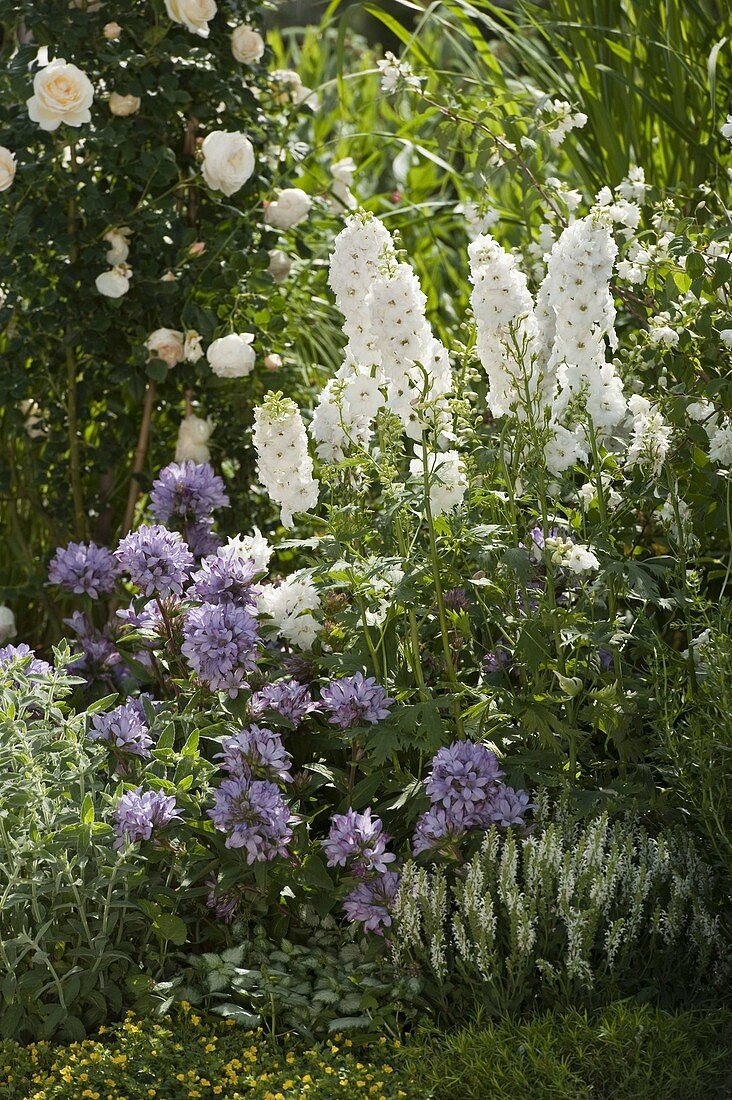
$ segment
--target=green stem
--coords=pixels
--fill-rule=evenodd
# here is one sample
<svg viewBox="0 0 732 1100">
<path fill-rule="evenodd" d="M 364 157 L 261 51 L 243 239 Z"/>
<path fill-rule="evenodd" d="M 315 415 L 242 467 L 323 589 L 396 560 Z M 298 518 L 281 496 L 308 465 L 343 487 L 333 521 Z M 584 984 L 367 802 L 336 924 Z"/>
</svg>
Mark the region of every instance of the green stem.
<svg viewBox="0 0 732 1100">
<path fill-rule="evenodd" d="M 440 566 L 430 500 L 430 483 L 428 465 L 428 455 L 426 442 L 423 438 L 423 471 L 424 505 L 427 525 L 434 586 L 443 650 L 448 677 L 453 691 L 452 704 L 457 734 L 462 738 L 464 734 L 460 704 L 461 689 L 457 678 L 449 636 L 449 630 L 440 575 Z"/>
<path fill-rule="evenodd" d="M 408 650 L 411 654 L 411 664 L 419 688 L 420 696 L 425 701 L 428 697 L 420 656 L 419 634 L 416 615 L 413 607 L 408 607 L 407 612 L 409 625 L 410 643 Z M 395 531 L 402 561 L 405 571 L 408 567 L 408 555 L 405 536 L 400 517 L 395 517 Z"/>
</svg>

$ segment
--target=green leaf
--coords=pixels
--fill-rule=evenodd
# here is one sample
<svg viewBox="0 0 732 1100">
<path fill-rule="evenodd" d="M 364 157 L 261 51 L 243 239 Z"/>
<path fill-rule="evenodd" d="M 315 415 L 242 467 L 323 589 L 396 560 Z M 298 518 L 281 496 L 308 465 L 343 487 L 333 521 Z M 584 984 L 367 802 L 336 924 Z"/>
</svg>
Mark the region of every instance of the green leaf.
<svg viewBox="0 0 732 1100">
<path fill-rule="evenodd" d="M 87 792 L 83 800 L 81 808 L 80 818 L 81 824 L 92 824 L 95 818 L 94 805 L 93 799 L 91 793 Z"/>
<path fill-rule="evenodd" d="M 172 914 L 163 913 L 156 918 L 153 924 L 154 929 L 162 939 L 172 942 L 178 946 L 185 944 L 187 939 L 187 927 L 184 921 L 180 918 Z"/>
</svg>

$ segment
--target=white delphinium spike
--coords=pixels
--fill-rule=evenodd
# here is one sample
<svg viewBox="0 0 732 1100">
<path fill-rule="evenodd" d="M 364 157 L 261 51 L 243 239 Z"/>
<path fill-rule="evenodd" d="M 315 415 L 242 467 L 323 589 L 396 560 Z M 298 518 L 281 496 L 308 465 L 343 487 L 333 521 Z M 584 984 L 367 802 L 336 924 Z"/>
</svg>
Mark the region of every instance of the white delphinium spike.
<svg viewBox="0 0 732 1100">
<path fill-rule="evenodd" d="M 307 436 L 300 412 L 292 400 L 270 391 L 265 397 L 263 404 L 255 410 L 254 419 L 253 439 L 257 456 L 257 470 L 260 480 L 272 499 L 280 505 L 282 524 L 290 529 L 293 525 L 293 513 L 307 511 L 317 504 L 319 484 L 313 477 L 313 463 L 308 451 Z"/>
<path fill-rule="evenodd" d="M 368 214 L 359 211 L 348 217 L 344 228 L 335 239 L 329 267 L 329 284 L 335 296 L 337 306 L 344 318 L 343 330 L 349 341 L 352 357 L 363 367 L 379 361 L 371 330 L 371 314 L 368 297 L 373 283 L 384 260 L 394 260 L 396 255 L 393 240 L 381 221 Z"/>
<path fill-rule="evenodd" d="M 506 252 L 489 233 L 478 237 L 468 248 L 472 284 L 471 303 L 477 328 L 477 353 L 489 379 L 488 404 L 494 416 L 503 416 L 516 406 L 518 412 L 529 391 L 533 395 L 537 388 L 538 374 L 535 363 L 539 350 L 539 327 L 534 312 L 534 305 L 525 274 L 521 270 L 514 256 Z"/>
<path fill-rule="evenodd" d="M 610 432 L 626 412 L 621 386 L 612 365 L 605 362 L 606 346 L 615 347 L 617 343 L 614 327 L 615 309 L 609 285 L 618 249 L 607 226 L 601 218 L 591 216 L 574 221 L 563 232 L 551 251 L 546 278 L 539 295 L 544 312 L 554 315 L 554 335 L 548 369 L 557 376 L 557 390 L 554 401 L 554 416 L 558 420 L 573 397 L 582 396 L 598 433 Z"/>
<path fill-rule="evenodd" d="M 654 478 L 658 478 L 661 472 L 670 447 L 673 431 L 671 427 L 664 419 L 656 406 L 640 395 L 632 395 L 627 405 L 632 416 L 632 433 L 626 461 L 628 466 L 637 466 L 646 471 Z"/>
</svg>

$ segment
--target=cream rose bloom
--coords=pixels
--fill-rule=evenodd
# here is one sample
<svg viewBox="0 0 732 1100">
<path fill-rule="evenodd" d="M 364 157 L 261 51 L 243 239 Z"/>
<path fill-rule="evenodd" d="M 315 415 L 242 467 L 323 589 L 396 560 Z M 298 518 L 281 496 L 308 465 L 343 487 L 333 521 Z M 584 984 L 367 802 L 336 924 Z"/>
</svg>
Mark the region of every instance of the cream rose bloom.
<svg viewBox="0 0 732 1100">
<path fill-rule="evenodd" d="M 279 249 L 276 249 L 269 252 L 270 260 L 268 270 L 275 282 L 279 284 L 285 281 L 289 275 L 292 265 L 292 260 L 285 252 Z"/>
<path fill-rule="evenodd" d="M 110 230 L 103 236 L 103 240 L 110 244 L 110 248 L 107 252 L 105 257 L 108 263 L 112 266 L 123 263 L 127 260 L 129 253 L 129 238 L 132 233 L 131 229 L 126 226 L 121 226 Z"/>
<path fill-rule="evenodd" d="M 17 633 L 15 619 L 13 611 L 8 607 L 4 605 L 0 605 L 0 644 L 3 644 L 14 637 Z"/>
<path fill-rule="evenodd" d="M 0 191 L 4 191 L 9 189 L 13 183 L 16 171 L 16 161 L 15 154 L 4 146 L 0 146 Z"/>
<path fill-rule="evenodd" d="M 184 338 L 184 361 L 194 364 L 200 360 L 203 356 L 203 349 L 201 343 L 202 336 L 195 330 L 186 330 Z"/>
<path fill-rule="evenodd" d="M 129 281 L 133 271 L 126 263 L 119 263 L 110 270 L 99 275 L 95 281 L 96 288 L 102 295 L 112 298 L 122 297 L 129 289 Z"/>
<path fill-rule="evenodd" d="M 264 217 L 265 224 L 284 231 L 294 226 L 306 218 L 312 206 L 312 198 L 300 188 L 286 188 L 279 192 L 277 199 L 267 206 Z"/>
<path fill-rule="evenodd" d="M 209 37 L 210 29 L 207 23 L 216 16 L 217 8 L 216 0 L 165 0 L 165 4 L 168 15 L 172 21 L 184 25 L 187 30 L 204 38 Z"/>
<path fill-rule="evenodd" d="M 149 352 L 151 358 L 158 358 L 165 362 L 171 369 L 184 359 L 184 334 L 180 331 L 161 328 L 152 333 L 145 342 L 145 346 Z"/>
<path fill-rule="evenodd" d="M 141 105 L 141 98 L 133 95 L 121 95 L 116 92 L 112 92 L 109 99 L 109 109 L 112 114 L 119 117 L 128 117 L 136 113 L 139 109 Z"/>
<path fill-rule="evenodd" d="M 254 148 L 245 134 L 237 132 L 215 131 L 207 136 L 202 145 L 203 160 L 202 173 L 205 181 L 212 189 L 222 191 L 226 196 L 230 196 L 240 189 L 252 175 L 255 165 Z"/>
<path fill-rule="evenodd" d="M 180 425 L 175 454 L 175 461 L 179 463 L 190 460 L 198 464 L 208 462 L 210 458 L 210 451 L 207 444 L 214 426 L 212 421 L 190 414 L 184 418 Z"/>
<path fill-rule="evenodd" d="M 94 89 L 88 77 L 78 68 L 62 59 L 56 59 L 35 74 L 34 81 L 34 95 L 26 101 L 30 119 L 46 131 L 54 131 L 63 123 L 76 128 L 91 121 L 90 109 L 94 96 Z"/>
<path fill-rule="evenodd" d="M 212 342 L 207 351 L 207 358 L 214 374 L 220 377 L 233 378 L 245 377 L 251 373 L 255 362 L 255 353 L 251 345 L 254 339 L 254 335 L 250 333 L 231 333 Z"/>
<path fill-rule="evenodd" d="M 237 61 L 244 64 L 252 64 L 260 60 L 264 54 L 265 46 L 264 40 L 260 34 L 245 23 L 233 29 L 231 40 L 232 54 Z"/>
</svg>

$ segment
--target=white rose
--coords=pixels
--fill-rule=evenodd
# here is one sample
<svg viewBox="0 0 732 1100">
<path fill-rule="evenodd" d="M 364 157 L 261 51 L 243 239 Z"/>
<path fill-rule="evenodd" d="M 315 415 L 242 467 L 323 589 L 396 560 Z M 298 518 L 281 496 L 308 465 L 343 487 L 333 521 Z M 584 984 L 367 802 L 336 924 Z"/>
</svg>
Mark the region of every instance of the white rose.
<svg viewBox="0 0 732 1100">
<path fill-rule="evenodd" d="M 88 77 L 73 64 L 67 64 L 64 59 L 56 59 L 34 75 L 34 95 L 26 101 L 30 119 L 46 131 L 55 131 L 62 122 L 75 128 L 91 121 L 90 109 L 94 95 L 94 89 Z"/>
<path fill-rule="evenodd" d="M 202 145 L 203 160 L 202 173 L 205 181 L 212 189 L 222 191 L 226 196 L 230 196 L 240 189 L 251 176 L 254 170 L 255 162 L 253 146 L 244 133 L 220 131 L 214 131 L 207 136 Z"/>
<path fill-rule="evenodd" d="M 219 377 L 234 378 L 244 377 L 250 374 L 255 362 L 255 353 L 251 345 L 254 339 L 254 335 L 250 333 L 231 333 L 212 342 L 207 351 L 207 358 L 213 372 Z"/>
<path fill-rule="evenodd" d="M 110 266 L 126 262 L 129 254 L 129 248 L 128 239 L 131 234 L 131 230 L 127 226 L 122 226 L 108 231 L 102 238 L 111 245 L 105 257 Z"/>
<path fill-rule="evenodd" d="M 203 349 L 201 345 L 201 336 L 196 330 L 188 330 L 185 332 L 184 347 L 184 358 L 186 362 L 195 363 L 199 361 L 203 355 Z"/>
<path fill-rule="evenodd" d="M 14 613 L 10 608 L 4 605 L 0 605 L 0 645 L 16 636 L 16 627 Z"/>
<path fill-rule="evenodd" d="M 305 103 L 314 109 L 317 107 L 317 97 L 311 89 L 303 84 L 298 73 L 293 70 L 275 70 L 270 73 L 270 78 L 274 85 L 273 94 L 275 102 L 281 105 L 293 104 L 298 105 Z"/>
<path fill-rule="evenodd" d="M 182 420 L 179 430 L 174 461 L 179 462 L 190 460 L 200 464 L 210 461 L 210 452 L 207 443 L 213 429 L 213 424 L 210 420 L 197 417 L 193 414 L 189 414 Z"/>
<path fill-rule="evenodd" d="M 5 147 L 0 145 L 0 191 L 8 190 L 12 186 L 16 171 L 16 161 L 15 154 Z"/>
<path fill-rule="evenodd" d="M 306 218 L 312 206 L 312 198 L 300 188 L 286 188 L 278 194 L 277 200 L 272 202 L 267 206 L 264 217 L 265 224 L 283 230 L 291 228 Z"/>
<path fill-rule="evenodd" d="M 126 264 L 122 263 L 114 266 L 111 270 L 99 275 L 95 281 L 96 289 L 103 295 L 112 298 L 122 297 L 129 289 L 129 282 L 132 272 L 131 268 Z"/>
<path fill-rule="evenodd" d="M 261 59 L 266 45 L 261 35 L 245 24 L 236 27 L 232 33 L 231 42 L 232 54 L 237 61 L 244 64 L 253 64 Z"/>
<path fill-rule="evenodd" d="M 150 353 L 150 358 L 159 358 L 172 368 L 184 359 L 184 336 L 182 332 L 165 328 L 160 328 L 152 333 L 144 344 Z"/>
<path fill-rule="evenodd" d="M 165 4 L 168 15 L 172 21 L 184 25 L 187 30 L 204 38 L 209 37 L 210 29 L 207 23 L 216 16 L 217 8 L 216 0 L 165 0 Z"/>
<path fill-rule="evenodd" d="M 275 249 L 270 252 L 270 262 L 268 270 L 276 283 L 281 283 L 286 280 L 290 272 L 292 266 L 292 262 L 289 256 L 283 250 Z"/>
<path fill-rule="evenodd" d="M 118 39 L 122 32 L 122 27 L 115 21 L 106 24 L 103 29 L 103 34 L 106 39 L 112 41 Z"/>
<path fill-rule="evenodd" d="M 122 95 L 112 91 L 109 100 L 109 108 L 112 114 L 119 117 L 127 117 L 132 115 L 138 111 L 141 105 L 141 98 L 133 95 Z"/>
</svg>

